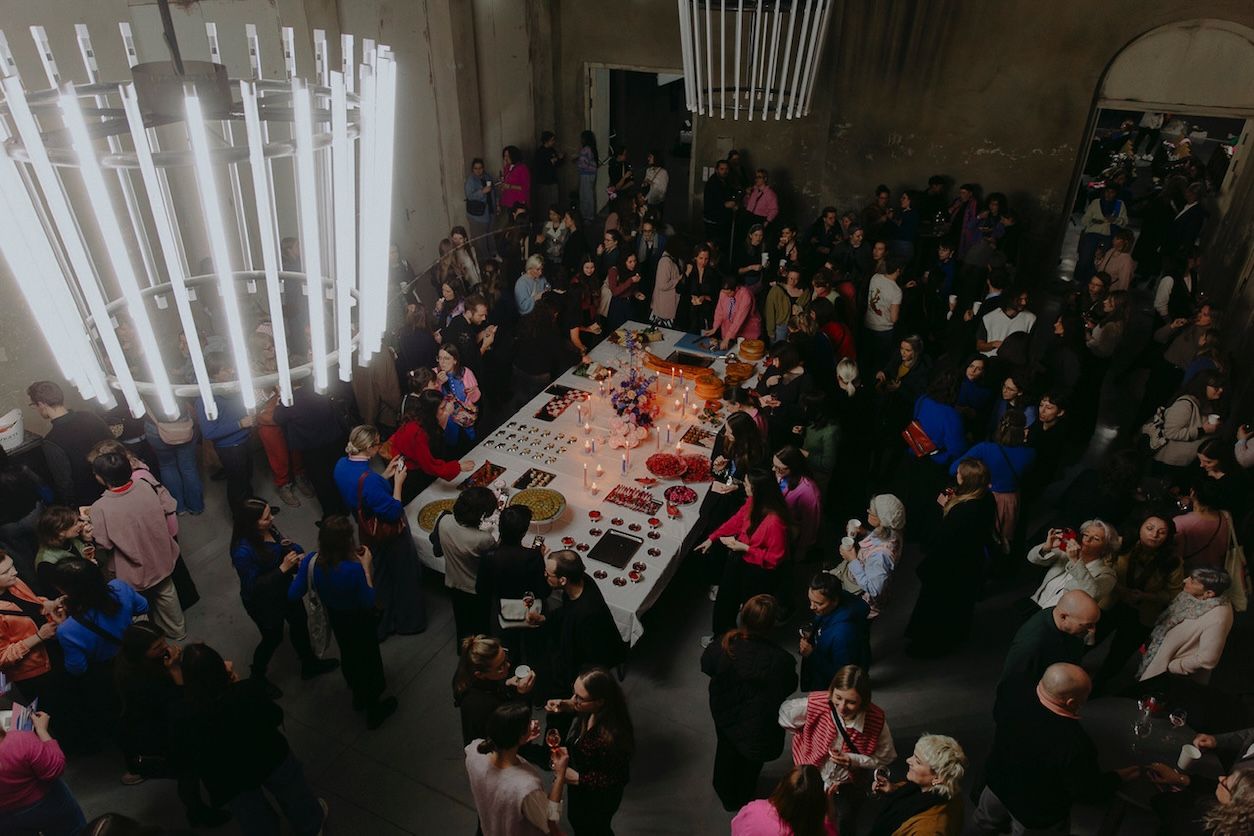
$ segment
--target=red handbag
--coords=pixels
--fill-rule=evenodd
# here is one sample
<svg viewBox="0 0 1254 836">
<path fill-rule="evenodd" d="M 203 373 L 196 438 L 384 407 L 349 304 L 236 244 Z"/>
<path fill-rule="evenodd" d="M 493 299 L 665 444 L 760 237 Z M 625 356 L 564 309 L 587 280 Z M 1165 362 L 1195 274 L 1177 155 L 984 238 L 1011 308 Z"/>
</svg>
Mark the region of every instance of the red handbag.
<svg viewBox="0 0 1254 836">
<path fill-rule="evenodd" d="M 362 473 L 359 479 L 357 489 L 357 504 L 355 515 L 358 525 L 359 540 L 366 546 L 385 544 L 406 530 L 405 516 L 403 512 L 395 521 L 387 521 L 365 511 L 362 506 L 364 483 L 369 473 Z"/>
<path fill-rule="evenodd" d="M 906 444 L 914 454 L 916 458 L 923 458 L 936 453 L 938 448 L 928 435 L 917 419 L 911 421 L 909 425 L 902 431 L 901 435 Z"/>
</svg>

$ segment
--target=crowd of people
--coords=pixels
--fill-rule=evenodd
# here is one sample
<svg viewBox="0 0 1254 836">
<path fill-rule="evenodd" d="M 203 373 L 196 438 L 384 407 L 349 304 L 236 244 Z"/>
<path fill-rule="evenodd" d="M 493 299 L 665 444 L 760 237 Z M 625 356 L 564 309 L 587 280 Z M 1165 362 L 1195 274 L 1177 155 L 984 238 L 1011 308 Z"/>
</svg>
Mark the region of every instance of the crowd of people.
<svg viewBox="0 0 1254 836">
<path fill-rule="evenodd" d="M 452 228 L 431 268 L 418 272 L 393 248 L 390 287 L 398 296 L 388 347 L 345 388 L 322 393 L 298 382 L 291 405 L 264 391 L 251 411 L 238 393 L 187 403 L 174 421 L 151 417 L 115 433 L 112 417 L 69 408 L 57 383 L 32 383 L 29 401 L 53 427 L 44 440 L 50 479 L 0 459 L 0 674 L 34 712 L 33 728 L 0 735 L 0 824 L 22 833 L 76 833 L 86 819 L 60 777 L 66 754 L 116 746 L 125 783 L 172 778 L 193 826 L 237 820 L 246 834 L 278 833 L 274 798 L 294 833 L 318 834 L 326 813 L 280 731 L 282 694 L 266 671 L 286 632 L 306 680 L 339 669 L 369 730 L 395 713 L 378 644 L 427 629 L 419 559 L 403 510 L 428 484 L 475 468 L 465 456 L 485 434 L 629 319 L 701 334 L 723 351 L 760 339 L 767 353 L 757 380 L 725 391 L 726 417 L 710 452 L 713 479 L 688 556 L 707 580 L 713 615 L 700 658 L 717 740 L 712 783 L 736 834 L 959 834 L 965 822 L 961 786 L 972 767 L 959 739 L 925 733 L 893 780 L 899 755 L 886 712 L 873 701 L 872 632 L 886 611 L 908 612 L 906 655 L 935 659 L 964 649 L 986 593 L 1034 577 L 996 692 L 994 741 L 971 820 L 980 832 L 1066 832 L 1072 803 L 1111 797 L 1121 782 L 1149 778 L 1161 789 L 1163 832 L 1241 834 L 1254 814 L 1254 753 L 1232 701 L 1207 683 L 1250 589 L 1242 549 L 1251 535 L 1251 429 L 1234 410 L 1218 300 L 1209 297 L 1193 207 L 1206 188 L 1167 171 L 1167 192 L 1183 201 L 1145 266 L 1133 223 L 1141 212 L 1112 182 L 1085 207 L 1075 280 L 1027 282 L 1018 257 L 1022 224 L 1003 194 L 933 176 L 922 190 L 877 187 L 869 205 L 844 212 L 830 205 L 808 226 L 792 219 L 763 168 L 748 176 L 737 153 L 717 162 L 704 188 L 703 227 L 692 235 L 663 219 L 668 174 L 657 151 L 637 173 L 622 148 L 611 157 L 607 201 L 594 192 L 601 161 L 595 135 L 584 131 L 574 166 L 580 187 L 562 199 L 556 138 L 546 131 L 530 167 L 516 146 L 504 148 L 498 176 L 477 158 L 465 183 L 466 225 Z M 459 662 L 451 690 L 460 718 L 467 774 L 483 834 L 559 833 L 563 809 L 575 834 L 609 834 L 629 781 L 637 735 L 620 680 L 629 649 L 582 555 L 529 541 L 526 507 L 499 509 L 490 489 L 469 487 L 436 523 L 430 542 L 445 562 Z M 205 643 L 187 644 L 186 612 L 200 596 L 179 548 L 179 521 L 206 510 L 201 465 L 223 481 L 233 522 L 229 553 L 258 642 L 246 677 Z M 1227 751 L 1233 767 L 1217 786 L 1164 763 L 1103 773 L 1079 719 L 1091 695 L 1155 696 L 1187 708 L 1199 733 L 1196 746 Z M 261 446 L 281 504 L 318 503 L 321 520 L 307 549 L 279 531 L 278 507 L 256 493 L 253 447 Z M 790 732 L 792 768 L 767 799 L 757 789 L 764 765 L 782 755 Z M 263 317 L 250 336 L 256 373 L 273 371 L 274 341 Z M 908 544 L 919 549 L 917 599 L 893 593 Z M 236 376 L 223 344 L 208 336 L 204 364 L 216 382 Z M 285 269 L 299 269 L 296 242 L 285 242 Z"/>
</svg>

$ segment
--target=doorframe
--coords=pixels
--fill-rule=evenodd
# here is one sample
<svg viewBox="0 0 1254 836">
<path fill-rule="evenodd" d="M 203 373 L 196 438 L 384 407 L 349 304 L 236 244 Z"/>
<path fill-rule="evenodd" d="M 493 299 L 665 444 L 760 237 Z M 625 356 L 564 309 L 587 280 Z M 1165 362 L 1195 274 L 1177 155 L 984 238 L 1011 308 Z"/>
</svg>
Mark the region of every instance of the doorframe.
<svg viewBox="0 0 1254 836">
<path fill-rule="evenodd" d="M 680 75 L 679 81 L 684 78 L 682 67 L 664 67 L 601 62 L 585 62 L 584 67 L 583 101 L 584 121 L 586 126 L 592 126 L 593 120 L 595 78 L 593 73 L 597 70 L 619 70 L 652 74 Z M 689 169 L 689 183 L 687 204 L 685 208 L 687 221 L 691 223 L 693 210 L 695 166 L 690 156 Z M 697 123 L 694 110 L 688 109 L 691 115 L 693 139 L 691 148 L 695 149 L 697 144 Z"/>
</svg>

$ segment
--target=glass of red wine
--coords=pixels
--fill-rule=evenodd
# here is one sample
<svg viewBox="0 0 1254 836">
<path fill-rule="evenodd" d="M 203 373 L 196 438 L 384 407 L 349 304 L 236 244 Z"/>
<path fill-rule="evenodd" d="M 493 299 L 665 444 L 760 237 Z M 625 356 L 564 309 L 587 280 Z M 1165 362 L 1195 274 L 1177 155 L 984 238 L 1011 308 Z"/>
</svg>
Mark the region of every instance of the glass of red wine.
<svg viewBox="0 0 1254 836">
<path fill-rule="evenodd" d="M 523 593 L 522 599 L 526 609 L 530 611 L 535 602 L 535 592 L 527 591 Z"/>
<path fill-rule="evenodd" d="M 551 728 L 546 732 L 545 741 L 548 747 L 554 752 L 561 747 L 562 740 L 560 731 L 555 728 Z"/>
</svg>

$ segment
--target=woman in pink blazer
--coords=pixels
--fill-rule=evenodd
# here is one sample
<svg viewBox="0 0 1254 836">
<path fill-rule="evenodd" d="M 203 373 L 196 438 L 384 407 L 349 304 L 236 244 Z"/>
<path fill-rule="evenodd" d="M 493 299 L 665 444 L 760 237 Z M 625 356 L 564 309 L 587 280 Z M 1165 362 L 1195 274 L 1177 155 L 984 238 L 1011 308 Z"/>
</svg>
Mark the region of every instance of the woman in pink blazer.
<svg viewBox="0 0 1254 836">
<path fill-rule="evenodd" d="M 1144 648 L 1138 671 L 1138 679 L 1144 681 L 1165 673 L 1189 677 L 1197 681 L 1206 682 L 1219 661 L 1233 622 L 1233 611 L 1226 594 L 1233 580 L 1225 570 L 1198 566 L 1184 580 L 1183 589 L 1159 617 Z"/>
<path fill-rule="evenodd" d="M 700 333 L 705 336 L 719 335 L 721 350 L 727 350 L 738 338 L 755 339 L 761 338 L 762 326 L 752 291 L 742 285 L 741 278 L 737 275 L 731 275 L 723 278 L 722 289 L 715 303 L 713 327 Z"/>
</svg>

